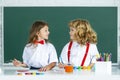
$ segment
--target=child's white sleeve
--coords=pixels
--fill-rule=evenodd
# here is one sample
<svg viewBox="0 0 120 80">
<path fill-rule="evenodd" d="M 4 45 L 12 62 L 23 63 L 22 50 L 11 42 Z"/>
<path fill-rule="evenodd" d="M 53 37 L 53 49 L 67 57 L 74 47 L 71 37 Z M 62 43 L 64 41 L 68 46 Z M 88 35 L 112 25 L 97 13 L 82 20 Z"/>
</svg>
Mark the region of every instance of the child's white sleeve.
<svg viewBox="0 0 120 80">
<path fill-rule="evenodd" d="M 57 53 L 55 47 L 51 44 L 49 49 L 50 49 L 49 59 L 49 63 L 56 62 L 58 62 Z"/>
<path fill-rule="evenodd" d="M 60 57 L 60 61 L 61 63 L 68 64 L 68 59 L 67 55 L 68 51 L 68 44 L 66 44 L 62 50 Z"/>
<path fill-rule="evenodd" d="M 27 64 L 27 66 L 29 66 L 28 62 L 28 58 L 27 47 L 25 47 L 23 51 L 23 57 L 22 55 L 23 60 L 23 63 Z"/>
<path fill-rule="evenodd" d="M 99 53 L 96 45 L 94 44 L 92 44 L 91 50 L 92 48 L 91 52 L 92 50 L 91 54 L 92 58 L 92 63 L 95 63 L 97 58 L 97 55 L 99 55 Z"/>
</svg>

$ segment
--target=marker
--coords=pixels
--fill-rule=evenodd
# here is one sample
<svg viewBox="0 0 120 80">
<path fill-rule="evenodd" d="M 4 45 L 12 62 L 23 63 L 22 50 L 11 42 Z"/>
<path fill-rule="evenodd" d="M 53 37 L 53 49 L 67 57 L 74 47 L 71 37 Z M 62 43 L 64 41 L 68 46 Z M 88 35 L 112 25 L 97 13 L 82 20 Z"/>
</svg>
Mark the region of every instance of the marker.
<svg viewBox="0 0 120 80">
<path fill-rule="evenodd" d="M 103 53 L 104 57 L 104 61 L 106 61 L 106 57 L 107 58 L 105 53 Z"/>
<path fill-rule="evenodd" d="M 101 61 L 101 53 L 100 53 L 98 61 Z"/>
<path fill-rule="evenodd" d="M 111 54 L 112 56 L 111 52 L 109 55 L 108 53 L 108 61 L 111 61 Z"/>
<path fill-rule="evenodd" d="M 87 66 L 87 70 L 91 70 L 91 67 L 89 66 Z"/>
<path fill-rule="evenodd" d="M 86 66 L 82 66 L 82 69 L 85 70 L 86 68 Z"/>
<path fill-rule="evenodd" d="M 22 76 L 22 73 L 17 73 L 17 75 Z"/>
<path fill-rule="evenodd" d="M 44 75 L 44 73 L 36 73 L 36 75 Z"/>
<path fill-rule="evenodd" d="M 111 58 L 112 54 L 110 52 L 109 57 L 109 61 L 111 61 Z"/>
<path fill-rule="evenodd" d="M 100 61 L 104 61 L 104 59 L 100 53 Z"/>
<path fill-rule="evenodd" d="M 74 66 L 73 69 L 76 70 L 79 68 L 76 66 Z"/>
<path fill-rule="evenodd" d="M 106 61 L 109 61 L 109 55 L 110 54 L 106 53 Z"/>
<path fill-rule="evenodd" d="M 35 71 L 34 73 L 33 71 L 32 75 L 36 75 Z"/>
<path fill-rule="evenodd" d="M 97 54 L 95 55 L 97 59 L 101 57 L 99 56 L 101 55 Z"/>
<path fill-rule="evenodd" d="M 25 73 L 25 75 L 32 75 L 32 73 Z"/>
<path fill-rule="evenodd" d="M 29 73 L 25 73 L 25 75 L 44 75 L 44 73 L 40 73 L 32 72 L 27 72 Z"/>
<path fill-rule="evenodd" d="M 79 72 L 82 68 L 80 65 L 78 68 Z"/>
</svg>

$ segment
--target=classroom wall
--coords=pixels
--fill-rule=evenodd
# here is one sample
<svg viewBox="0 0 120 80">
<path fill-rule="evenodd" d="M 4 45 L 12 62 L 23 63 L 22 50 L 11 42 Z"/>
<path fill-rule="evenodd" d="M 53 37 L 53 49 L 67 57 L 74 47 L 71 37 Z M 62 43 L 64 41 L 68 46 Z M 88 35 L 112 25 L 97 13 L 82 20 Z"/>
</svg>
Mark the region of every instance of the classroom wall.
<svg viewBox="0 0 120 80">
<path fill-rule="evenodd" d="M 0 64 L 3 60 L 3 59 L 2 57 L 4 52 L 3 49 L 3 45 L 4 47 L 3 42 L 3 33 L 5 33 L 1 31 L 3 31 L 2 20 L 3 22 L 2 17 L 3 17 L 2 12 L 2 7 L 7 6 L 118 6 L 118 60 L 120 63 L 120 32 L 119 34 L 120 28 L 120 14 L 119 16 L 120 12 L 120 8 L 119 4 L 120 6 L 120 1 L 118 0 L 0 0 Z"/>
<path fill-rule="evenodd" d="M 1 66 L 2 56 L 2 51 L 1 53 L 2 49 L 2 40 L 1 42 L 2 36 L 2 24 L 1 19 L 2 15 L 1 11 L 2 13 L 1 9 L 2 10 L 0 6 L 0 64 Z"/>
<path fill-rule="evenodd" d="M 102 5 L 103 6 L 112 5 L 112 6 L 116 4 L 116 2 L 117 4 L 119 0 L 0 0 L 2 1 L 4 6 L 22 6 L 20 5 L 25 6 L 90 6 L 88 5 L 97 6 L 101 6 Z"/>
</svg>

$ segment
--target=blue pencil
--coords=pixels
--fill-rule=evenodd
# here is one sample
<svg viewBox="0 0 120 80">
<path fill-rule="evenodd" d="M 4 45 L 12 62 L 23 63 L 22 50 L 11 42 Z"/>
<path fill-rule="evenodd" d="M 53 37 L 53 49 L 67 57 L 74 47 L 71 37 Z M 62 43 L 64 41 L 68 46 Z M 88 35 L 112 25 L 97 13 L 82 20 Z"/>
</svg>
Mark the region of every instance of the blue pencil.
<svg viewBox="0 0 120 80">
<path fill-rule="evenodd" d="M 59 59 L 60 63 L 63 63 L 62 57 L 60 55 Z"/>
</svg>

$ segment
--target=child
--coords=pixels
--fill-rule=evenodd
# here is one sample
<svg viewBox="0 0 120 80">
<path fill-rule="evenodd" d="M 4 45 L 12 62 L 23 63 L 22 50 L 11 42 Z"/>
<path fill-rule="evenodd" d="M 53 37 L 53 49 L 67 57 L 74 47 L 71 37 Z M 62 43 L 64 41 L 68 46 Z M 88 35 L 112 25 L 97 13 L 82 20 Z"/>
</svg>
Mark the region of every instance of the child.
<svg viewBox="0 0 120 80">
<path fill-rule="evenodd" d="M 97 41 L 97 36 L 95 32 L 91 27 L 91 26 L 87 20 L 79 19 L 76 20 L 74 20 L 69 23 L 70 33 L 69 31 L 70 37 L 70 42 L 65 45 L 63 49 L 61 54 L 60 59 L 61 60 L 58 66 L 61 68 L 65 67 L 65 65 L 72 64 L 74 66 L 78 66 L 76 67 L 83 66 L 87 66 L 85 67 L 89 66 L 91 69 L 94 64 L 96 60 L 96 55 L 98 55 L 98 53 L 99 53 L 96 45 Z"/>
<path fill-rule="evenodd" d="M 32 26 L 31 31 L 30 29 L 30 34 L 28 43 L 25 47 L 23 53 L 23 63 L 15 59 L 14 58 L 13 64 L 16 66 L 29 67 L 31 69 L 39 69 L 39 71 L 47 71 L 52 69 L 56 64 L 56 62 L 58 62 L 57 56 L 55 48 L 52 44 L 48 42 L 49 31 L 48 24 L 46 22 L 40 21 L 36 21 Z"/>
</svg>

